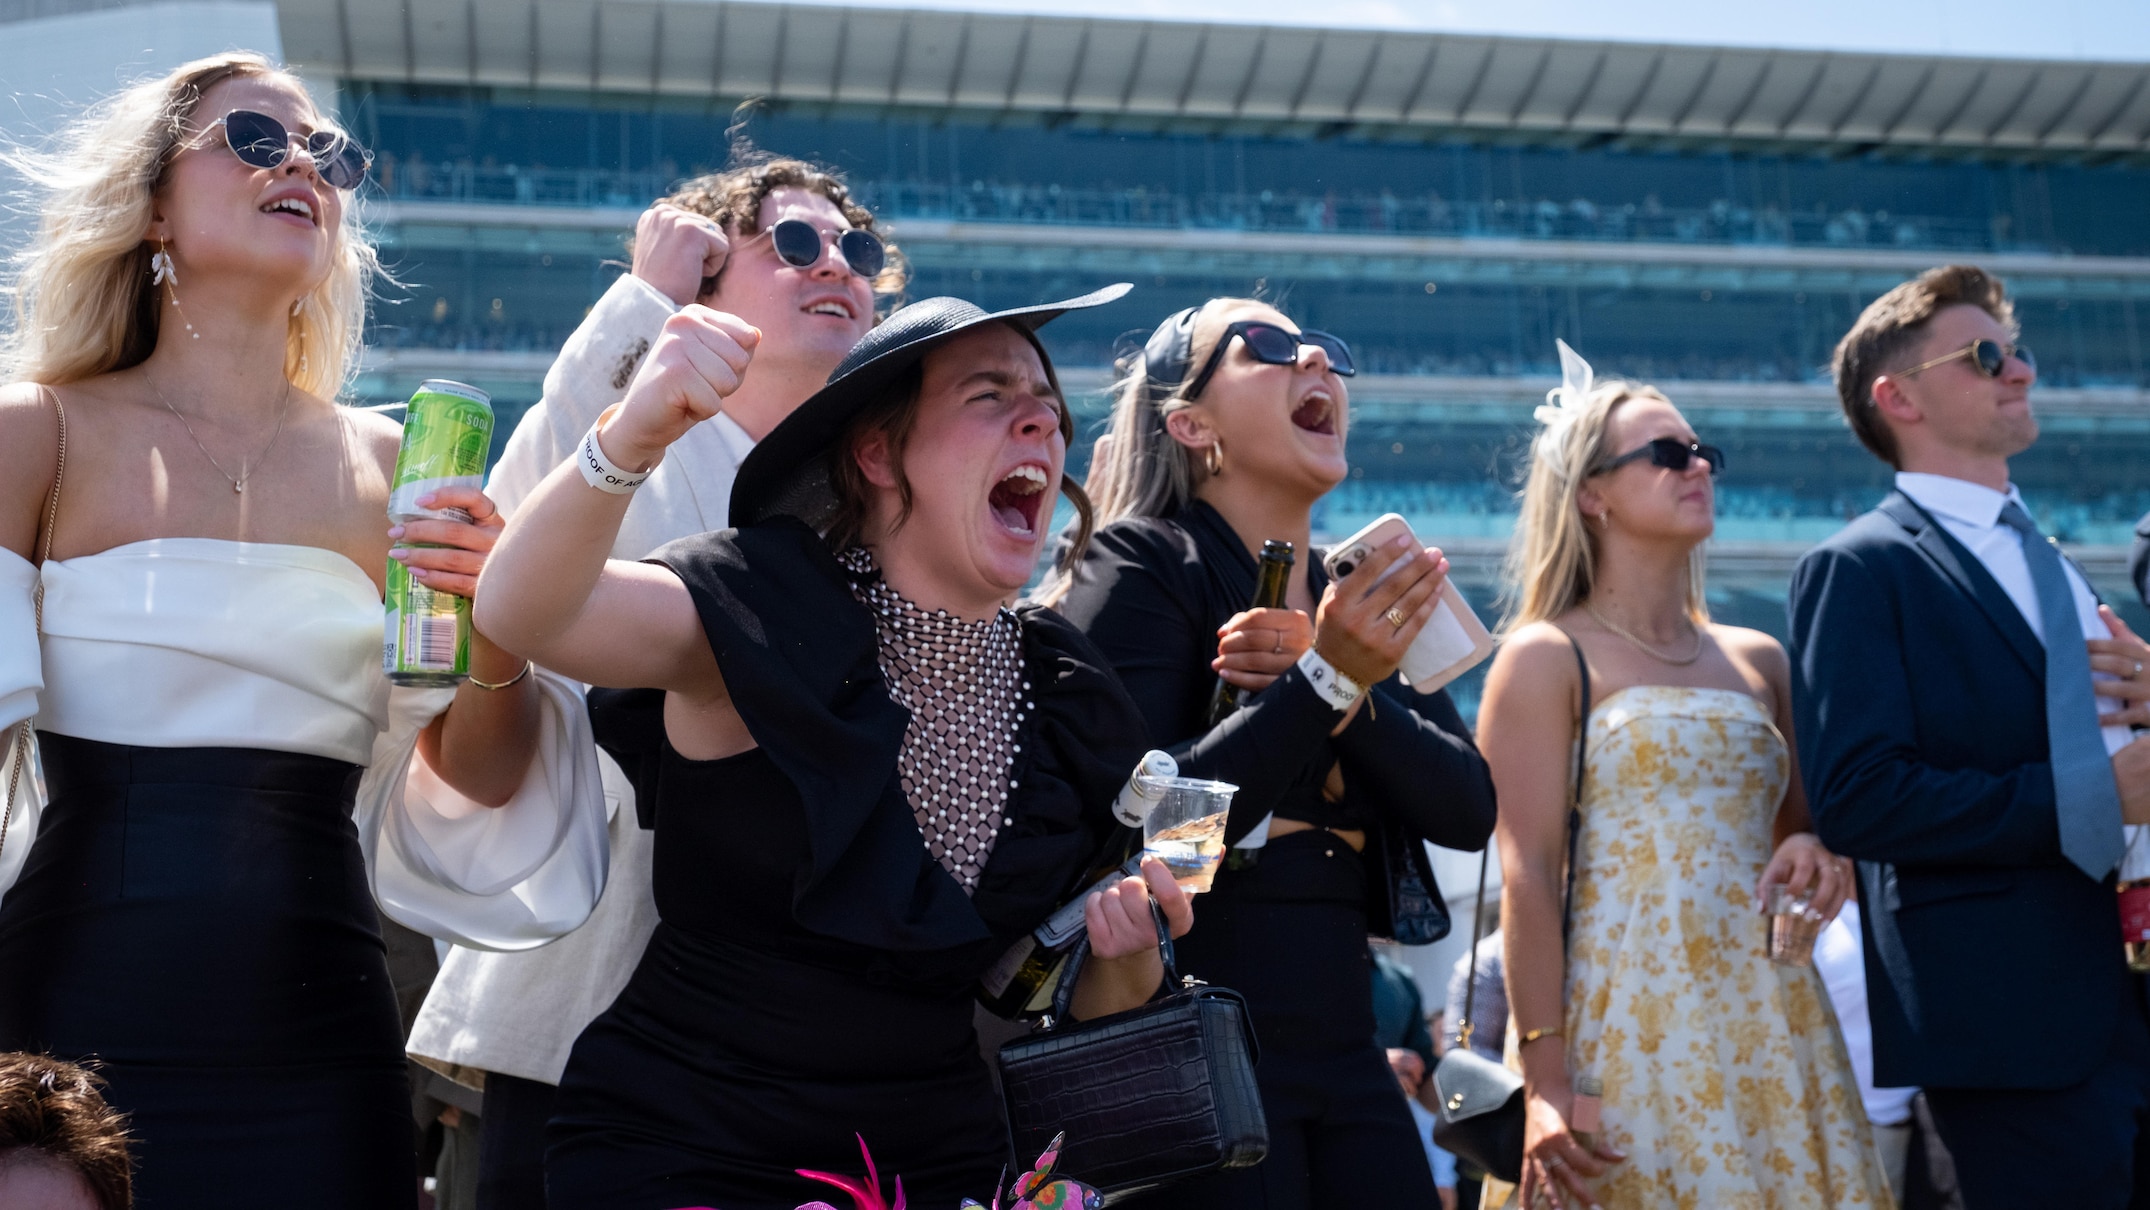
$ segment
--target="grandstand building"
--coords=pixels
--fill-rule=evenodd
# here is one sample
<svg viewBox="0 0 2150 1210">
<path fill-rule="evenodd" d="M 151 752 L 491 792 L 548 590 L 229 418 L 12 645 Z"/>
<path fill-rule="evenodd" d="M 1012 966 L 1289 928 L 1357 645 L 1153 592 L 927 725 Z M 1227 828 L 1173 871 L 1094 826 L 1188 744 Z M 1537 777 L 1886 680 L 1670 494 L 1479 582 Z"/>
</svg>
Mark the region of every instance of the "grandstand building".
<svg viewBox="0 0 2150 1210">
<path fill-rule="evenodd" d="M 1449 550 L 1483 601 L 1509 524 L 1531 409 L 1554 380 L 1559 336 L 1608 374 L 1656 382 L 1729 454 L 1712 586 L 1724 616 L 1781 632 L 1783 583 L 1798 552 L 1880 498 L 1888 478 L 1842 424 L 1825 369 L 1834 340 L 1875 294 L 1932 263 L 1972 258 L 2007 278 L 2041 367 L 2044 440 L 2015 470 L 2040 522 L 2073 546 L 2110 599 L 2132 603 L 2119 561 L 2150 496 L 2150 64 L 1954 58 L 1009 15 L 718 0 L 285 0 L 145 7 L 268 14 L 286 59 L 334 96 L 344 119 L 380 156 L 369 212 L 404 288 L 375 311 L 360 392 L 375 402 L 402 396 L 428 375 L 485 385 L 510 415 L 536 398 L 549 358 L 622 265 L 634 216 L 678 178 L 722 164 L 739 102 L 761 97 L 744 130 L 760 147 L 834 163 L 889 224 L 914 269 L 911 296 L 956 292 L 996 306 L 1061 296 L 1121 278 L 1141 287 L 1126 304 L 1067 318 L 1046 332 L 1072 386 L 1102 388 L 1117 339 L 1207 295 L 1260 293 L 1359 349 L 1351 480 L 1326 503 L 1323 528 L 1336 535 L 1392 508 Z M 112 0 L 0 0 L 0 20 L 120 17 Z"/>
</svg>

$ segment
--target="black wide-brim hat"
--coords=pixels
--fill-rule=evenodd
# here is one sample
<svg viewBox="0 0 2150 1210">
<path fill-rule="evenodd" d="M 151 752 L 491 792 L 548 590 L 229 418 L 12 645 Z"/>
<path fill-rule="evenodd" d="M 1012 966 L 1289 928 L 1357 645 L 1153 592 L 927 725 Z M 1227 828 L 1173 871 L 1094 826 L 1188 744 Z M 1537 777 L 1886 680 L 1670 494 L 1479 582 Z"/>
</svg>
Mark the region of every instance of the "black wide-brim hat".
<svg viewBox="0 0 2150 1210">
<path fill-rule="evenodd" d="M 1117 283 L 1077 298 L 989 313 L 971 302 L 953 297 L 927 298 L 899 309 L 871 331 L 847 354 L 825 385 L 778 424 L 748 455 L 737 474 L 728 508 L 732 526 L 750 525 L 781 514 L 798 517 L 818 529 L 833 515 L 836 501 L 828 463 L 836 444 L 853 419 L 882 396 L 885 390 L 934 348 L 981 325 L 1006 322 L 1029 334 L 1068 311 L 1096 307 L 1116 301 L 1132 290 L 1131 283 Z"/>
</svg>

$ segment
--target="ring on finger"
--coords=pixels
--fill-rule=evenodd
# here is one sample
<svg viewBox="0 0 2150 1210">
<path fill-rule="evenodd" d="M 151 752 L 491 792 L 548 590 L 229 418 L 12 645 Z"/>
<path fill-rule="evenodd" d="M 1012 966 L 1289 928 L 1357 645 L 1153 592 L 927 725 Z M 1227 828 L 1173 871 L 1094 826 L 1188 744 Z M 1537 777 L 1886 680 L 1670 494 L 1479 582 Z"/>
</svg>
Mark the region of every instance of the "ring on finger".
<svg viewBox="0 0 2150 1210">
<path fill-rule="evenodd" d="M 1408 617 L 1398 608 L 1392 607 L 1383 615 L 1396 629 L 1400 630 L 1408 623 Z"/>
<path fill-rule="evenodd" d="M 1555 1153 L 1541 1159 L 1541 1165 L 1549 1170 L 1562 1166 L 1566 1163 L 1564 1156 Z"/>
<path fill-rule="evenodd" d="M 2144 664 L 2141 660 L 2133 661 L 2133 670 L 2130 675 L 2130 679 L 2140 677 L 2144 670 Z"/>
</svg>

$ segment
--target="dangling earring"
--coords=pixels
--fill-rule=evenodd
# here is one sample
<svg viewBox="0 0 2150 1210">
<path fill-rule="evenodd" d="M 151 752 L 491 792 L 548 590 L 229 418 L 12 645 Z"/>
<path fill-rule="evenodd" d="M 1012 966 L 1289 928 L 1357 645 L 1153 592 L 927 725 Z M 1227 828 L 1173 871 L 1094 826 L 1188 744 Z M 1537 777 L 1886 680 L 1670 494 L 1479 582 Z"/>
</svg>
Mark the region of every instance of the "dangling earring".
<svg viewBox="0 0 2150 1210">
<path fill-rule="evenodd" d="M 1221 438 L 1214 441 L 1205 448 L 1204 463 L 1207 473 L 1212 477 L 1221 476 L 1225 467 Z"/>
<path fill-rule="evenodd" d="M 298 370 L 303 377 L 308 371 L 308 361 L 305 343 L 305 328 L 299 327 L 298 334 L 301 355 Z M 304 303 L 304 298 L 295 301 L 292 310 L 292 315 L 295 319 L 301 314 Z"/>
<path fill-rule="evenodd" d="M 199 339 L 199 333 L 195 331 L 180 306 L 176 293 L 176 273 L 173 261 L 166 250 L 166 245 L 160 243 L 152 258 L 151 267 L 153 286 L 169 287 L 171 305 L 178 313 L 186 330 L 192 339 Z"/>
</svg>

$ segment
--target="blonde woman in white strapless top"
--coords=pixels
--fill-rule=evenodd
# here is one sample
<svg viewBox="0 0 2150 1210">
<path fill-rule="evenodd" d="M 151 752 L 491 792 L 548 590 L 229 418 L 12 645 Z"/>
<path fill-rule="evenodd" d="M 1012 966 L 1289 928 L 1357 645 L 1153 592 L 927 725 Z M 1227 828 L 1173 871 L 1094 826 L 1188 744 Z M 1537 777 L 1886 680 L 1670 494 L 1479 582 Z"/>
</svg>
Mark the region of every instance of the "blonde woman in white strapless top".
<svg viewBox="0 0 2150 1210">
<path fill-rule="evenodd" d="M 1522 1188 L 1489 1188 L 1488 1204 L 1647 1210 L 1827 1210 L 1892 1204 L 1826 990 L 1813 967 L 1773 964 L 1761 904 L 1773 883 L 1806 890 L 1824 916 L 1833 916 L 1851 887 L 1850 863 L 1827 852 L 1810 831 L 1791 743 L 1790 667 L 1782 646 L 1763 633 L 1709 622 L 1702 587 L 1702 545 L 1714 528 L 1714 479 L 1724 460 L 1654 388 L 1592 381 L 1588 366 L 1562 344 L 1565 382 L 1544 407 L 1511 559 L 1511 629 L 1489 673 L 1477 731 L 1499 791 L 1506 971 L 1513 1025 L 1510 1055 L 1525 1077 L 1526 1130 Z M 1588 718 L 1567 943 L 1562 945 L 1570 799 L 1578 721 Z M 1585 1142 L 1574 1123 L 1576 1081 L 1588 1075 L 1603 1085 L 1599 1129 Z"/>
<path fill-rule="evenodd" d="M 259 56 L 234 52 L 198 61 L 125 91 L 78 121 L 32 178 L 47 188 L 41 228 L 13 290 L 17 321 L 0 351 L 0 438 L 11 469 L 0 492 L 0 887 L 0 1047 L 95 1061 L 134 1138 L 136 1200 L 160 1210 L 278 1204 L 370 1210 L 416 1204 L 418 1189 L 401 1033 L 375 910 L 466 945 L 527 949 L 576 926 L 594 905 L 605 871 L 603 800 L 580 694 L 482 639 L 473 643 L 473 682 L 455 690 L 391 690 L 381 672 L 384 568 L 401 557 L 425 583 L 467 596 L 501 523 L 477 491 L 437 492 L 434 504 L 468 509 L 475 524 L 426 520 L 392 532 L 384 508 L 400 433 L 389 419 L 334 405 L 355 355 L 373 254 L 344 205 L 365 171 L 365 155 L 317 109 L 301 83 Z"/>
</svg>

